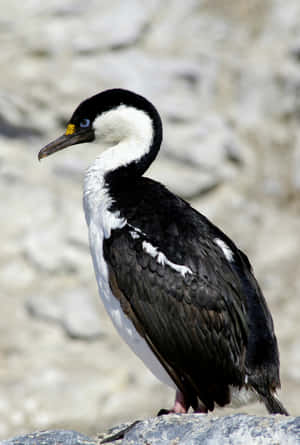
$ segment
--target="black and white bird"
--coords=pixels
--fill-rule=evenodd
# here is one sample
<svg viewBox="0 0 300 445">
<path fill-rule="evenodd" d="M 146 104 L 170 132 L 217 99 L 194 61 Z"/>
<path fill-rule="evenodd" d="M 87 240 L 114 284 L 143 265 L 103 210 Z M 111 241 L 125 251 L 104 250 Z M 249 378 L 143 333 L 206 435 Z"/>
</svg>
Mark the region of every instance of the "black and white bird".
<svg viewBox="0 0 300 445">
<path fill-rule="evenodd" d="M 161 184 L 143 175 L 158 154 L 162 139 L 162 125 L 160 117 L 154 106 L 142 96 L 124 89 L 111 89 L 95 95 L 83 101 L 75 110 L 67 126 L 65 134 L 44 147 L 39 153 L 39 159 L 72 145 L 100 141 L 109 148 L 99 155 L 84 176 L 84 209 L 89 232 L 90 248 L 100 295 L 116 329 L 130 347 L 160 381 L 176 389 L 175 405 L 170 412 L 185 413 L 191 407 L 197 412 L 213 411 L 215 404 L 222 407 L 232 402 L 246 403 L 253 399 L 262 401 L 270 413 L 288 414 L 274 392 L 280 387 L 278 348 L 271 315 L 246 255 L 217 227 L 183 200 L 171 193 Z"/>
</svg>

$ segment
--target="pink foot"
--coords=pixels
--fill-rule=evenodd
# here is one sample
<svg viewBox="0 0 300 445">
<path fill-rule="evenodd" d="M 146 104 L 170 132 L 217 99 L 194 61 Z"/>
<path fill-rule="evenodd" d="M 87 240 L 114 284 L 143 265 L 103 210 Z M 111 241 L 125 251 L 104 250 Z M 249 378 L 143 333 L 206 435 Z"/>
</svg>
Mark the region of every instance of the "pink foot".
<svg viewBox="0 0 300 445">
<path fill-rule="evenodd" d="M 176 391 L 176 395 L 174 405 L 172 409 L 171 410 L 161 409 L 158 414 L 158 416 L 172 413 L 183 414 L 187 413 L 190 406 L 186 401 L 182 392 L 177 389 Z M 206 407 L 202 403 L 198 401 L 198 404 L 197 409 L 194 410 L 195 413 L 207 413 L 208 411 Z"/>
</svg>

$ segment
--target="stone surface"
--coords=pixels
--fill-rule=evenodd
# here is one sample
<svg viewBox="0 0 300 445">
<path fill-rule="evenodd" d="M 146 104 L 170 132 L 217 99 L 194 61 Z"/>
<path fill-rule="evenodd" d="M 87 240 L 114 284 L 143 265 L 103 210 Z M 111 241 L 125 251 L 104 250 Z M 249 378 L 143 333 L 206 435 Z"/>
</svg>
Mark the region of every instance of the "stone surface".
<svg viewBox="0 0 300 445">
<path fill-rule="evenodd" d="M 17 437 L 12 439 L 6 440 L 1 441 L 1 444 L 6 445 L 59 445 L 96 445 L 97 441 L 90 438 L 85 435 L 78 433 L 74 431 L 60 430 L 54 430 L 50 431 L 37 432 Z"/>
<path fill-rule="evenodd" d="M 50 445 L 59 443 L 63 445 L 89 445 L 107 443 L 122 445 L 135 445 L 139 444 L 156 445 L 198 445 L 242 445 L 246 444 L 257 445 L 273 445 L 278 444 L 295 445 L 300 443 L 300 417 L 270 416 L 266 417 L 252 416 L 237 414 L 225 417 L 213 417 L 205 415 L 193 414 L 195 415 L 170 415 L 153 418 L 143 421 L 137 421 L 132 424 L 122 424 L 98 436 L 99 441 L 72 431 L 48 431 L 34 433 L 2 441 L 2 445 Z"/>
<path fill-rule="evenodd" d="M 200 444 L 203 445 L 243 445 L 247 443 L 254 445 L 267 445 L 282 444 L 295 445 L 300 443 L 300 418 L 287 418 L 280 416 L 271 416 L 267 417 L 249 416 L 241 414 L 237 414 L 226 417 L 211 417 L 204 415 L 194 415 L 184 416 L 176 415 L 159 418 L 149 419 L 135 426 L 125 434 L 124 438 L 120 443 L 123 445 L 132 445 L 144 442 L 150 445 L 165 445 L 169 444 L 192 445 Z"/>
<path fill-rule="evenodd" d="M 72 338 L 77 338 L 89 340 L 95 339 L 101 335 L 99 316 L 96 303 L 89 292 L 82 288 L 68 292 L 63 295 L 42 295 L 38 297 L 34 295 L 29 298 L 27 302 L 27 307 L 30 314 L 41 319 L 51 321 L 57 322 L 61 324 L 67 334 Z"/>
<path fill-rule="evenodd" d="M 39 429 L 72 428 L 93 435 L 113 424 L 151 416 L 172 404 L 173 392 L 156 381 L 118 338 L 99 301 L 88 245 L 87 233 L 82 208 L 82 174 L 100 150 L 97 146 L 78 146 L 38 163 L 37 154 L 41 146 L 62 133 L 75 106 L 86 97 L 105 88 L 125 87 L 143 94 L 153 101 L 161 113 L 164 124 L 164 140 L 161 155 L 149 173 L 185 198 L 226 231 L 249 256 L 273 314 L 281 355 L 282 401 L 293 415 L 299 414 L 300 374 L 299 323 L 300 265 L 299 186 L 300 157 L 299 150 L 300 70 L 300 0 L 248 1 L 195 0 L 137 1 L 53 1 L 46 4 L 33 0 L 21 3 L 16 0 L 2 0 L 0 21 L 0 196 L 1 206 L 0 229 L 0 291 L 1 305 L 0 328 L 0 439 Z M 242 408 L 246 413 L 265 414 L 264 406 L 257 404 Z M 218 414 L 233 412 L 228 408 Z"/>
</svg>

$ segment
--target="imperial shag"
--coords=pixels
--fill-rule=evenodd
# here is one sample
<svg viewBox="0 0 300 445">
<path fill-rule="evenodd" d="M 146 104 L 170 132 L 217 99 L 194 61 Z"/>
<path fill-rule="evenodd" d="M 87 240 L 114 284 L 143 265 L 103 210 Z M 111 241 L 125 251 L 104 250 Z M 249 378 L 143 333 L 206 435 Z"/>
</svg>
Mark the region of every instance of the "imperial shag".
<svg viewBox="0 0 300 445">
<path fill-rule="evenodd" d="M 172 412 L 187 412 L 190 406 L 197 412 L 213 411 L 215 405 L 224 406 L 235 400 L 245 402 L 256 398 L 263 402 L 270 413 L 288 414 L 274 392 L 280 387 L 278 348 L 271 315 L 247 257 L 223 232 L 183 200 L 171 193 L 161 184 L 143 175 L 158 154 L 162 139 L 162 124 L 158 112 L 150 102 L 141 96 L 123 89 L 111 89 L 88 98 L 77 107 L 68 124 L 65 134 L 43 148 L 39 153 L 40 159 L 69 146 L 81 143 L 102 141 L 109 148 L 99 156 L 87 171 L 84 182 L 84 209 L 89 232 L 90 248 L 100 295 L 116 329 L 130 347 L 159 380 L 176 389 L 176 400 Z"/>
</svg>

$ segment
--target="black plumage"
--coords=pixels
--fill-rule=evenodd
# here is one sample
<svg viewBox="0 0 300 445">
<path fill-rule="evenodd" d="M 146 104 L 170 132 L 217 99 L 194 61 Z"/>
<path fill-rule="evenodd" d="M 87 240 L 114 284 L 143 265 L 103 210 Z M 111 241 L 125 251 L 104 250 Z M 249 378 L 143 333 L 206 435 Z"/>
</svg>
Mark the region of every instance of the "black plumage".
<svg viewBox="0 0 300 445">
<path fill-rule="evenodd" d="M 280 385 L 278 350 L 271 317 L 260 289 L 253 275 L 248 259 L 223 232 L 184 201 L 172 194 L 159 183 L 142 177 L 125 185 L 120 189 L 111 188 L 114 203 L 111 210 L 118 209 L 131 225 L 125 229 L 115 230 L 104 243 L 105 258 L 114 274 L 119 288 L 135 314 L 137 324 L 141 324 L 145 336 L 154 346 L 176 377 L 176 384 L 196 410 L 197 404 L 195 393 L 210 411 L 216 403 L 223 406 L 230 402 L 229 385 L 243 387 L 247 373 L 249 387 L 253 387 L 263 397 L 274 398 L 265 388 L 274 389 Z M 194 273 L 183 276 L 169 267 L 161 265 L 142 249 L 143 240 L 160 249 L 173 263 L 186 265 Z M 220 248 L 215 242 L 216 238 L 223 240 L 233 252 L 233 261 L 229 262 Z M 134 240 L 130 234 L 131 226 L 141 229 L 140 237 Z"/>
<path fill-rule="evenodd" d="M 126 317 L 131 320 L 138 334 L 145 339 L 151 350 L 175 383 L 183 398 L 185 408 L 213 410 L 216 403 L 222 407 L 231 401 L 231 387 L 245 388 L 256 393 L 271 413 L 287 414 L 286 410 L 274 395 L 276 388 L 280 387 L 278 347 L 274 331 L 272 318 L 263 295 L 253 273 L 248 259 L 223 232 L 183 200 L 168 191 L 162 184 L 142 176 L 159 152 L 162 136 L 162 127 L 160 117 L 153 105 L 142 97 L 126 90 L 115 89 L 106 91 L 90 98 L 80 104 L 71 117 L 66 134 L 41 150 L 39 154 L 40 159 L 58 150 L 77 143 L 94 141 L 98 133 L 95 129 L 97 119 L 115 110 L 122 110 L 119 115 L 121 131 L 114 129 L 112 119 L 107 127 L 117 137 L 110 165 L 108 158 L 99 159 L 89 173 L 85 211 L 92 243 L 101 240 L 97 248 L 91 246 L 100 292 L 107 269 L 113 298 L 117 298 Z M 147 139 L 147 146 L 141 142 L 141 152 L 131 159 L 131 152 L 138 149 L 138 145 L 117 145 L 123 138 L 126 142 L 139 123 L 140 118 L 146 134 L 151 126 L 152 137 Z M 137 110 L 136 122 L 126 122 L 125 108 Z M 115 152 L 120 149 L 129 151 L 118 165 Z M 143 140 L 142 131 L 136 140 Z M 123 133 L 128 125 L 128 133 Z M 147 119 L 152 123 L 146 125 Z"/>
</svg>

